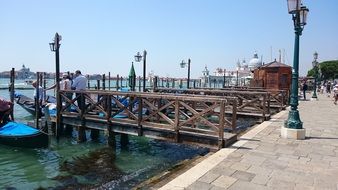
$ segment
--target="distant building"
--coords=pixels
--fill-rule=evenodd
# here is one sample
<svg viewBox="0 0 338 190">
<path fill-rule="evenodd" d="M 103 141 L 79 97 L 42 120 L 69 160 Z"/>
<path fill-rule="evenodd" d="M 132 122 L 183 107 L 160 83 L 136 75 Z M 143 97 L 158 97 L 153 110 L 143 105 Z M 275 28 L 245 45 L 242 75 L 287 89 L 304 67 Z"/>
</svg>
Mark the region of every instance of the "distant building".
<svg viewBox="0 0 338 190">
<path fill-rule="evenodd" d="M 236 85 L 249 85 L 250 80 L 253 78 L 253 71 L 257 68 L 262 66 L 262 61 L 258 58 L 258 54 L 255 52 L 253 57 L 249 62 L 249 64 L 246 63 L 245 59 L 241 62 L 238 60 L 236 64 L 236 70 L 229 70 L 218 68 L 215 70 L 214 75 L 211 75 L 206 65 L 205 68 L 202 72 L 201 82 L 203 87 L 222 87 L 223 84 L 227 86 Z"/>
<path fill-rule="evenodd" d="M 17 71 L 16 70 L 16 75 L 17 79 L 24 79 L 31 78 L 35 76 L 35 73 L 30 71 L 30 68 L 26 68 L 24 64 L 23 64 L 21 69 Z"/>
</svg>

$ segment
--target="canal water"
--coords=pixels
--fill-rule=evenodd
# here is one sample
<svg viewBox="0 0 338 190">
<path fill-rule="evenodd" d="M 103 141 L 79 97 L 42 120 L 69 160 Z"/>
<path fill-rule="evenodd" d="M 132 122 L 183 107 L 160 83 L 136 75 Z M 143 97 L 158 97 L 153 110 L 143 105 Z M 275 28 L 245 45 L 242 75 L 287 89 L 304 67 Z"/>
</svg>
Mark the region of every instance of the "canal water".
<svg viewBox="0 0 338 190">
<path fill-rule="evenodd" d="M 88 141 L 83 143 L 77 143 L 75 131 L 71 137 L 62 137 L 58 143 L 56 141 L 54 137 L 50 137 L 50 144 L 48 148 L 32 149 L 26 149 L 0 145 L 0 189 L 74 189 L 99 187 L 104 185 L 104 189 L 130 189 L 140 183 L 152 177 L 169 169 L 184 160 L 191 159 L 197 156 L 208 154 L 208 149 L 180 144 L 169 143 L 141 137 L 129 136 L 129 144 L 125 149 L 119 146 L 119 139 L 117 138 L 117 147 L 115 151 L 107 146 L 105 134 L 100 134 L 100 138 L 98 142 L 91 141 L 88 133 Z M 16 121 L 26 123 L 35 119 L 19 106 L 16 104 L 14 112 Z M 0 90 L 0 97 L 9 99 L 9 94 L 8 90 Z M 20 93 L 27 95 L 31 97 L 34 90 L 21 90 Z M 0 86 L 8 85 L 8 79 L 0 79 Z"/>
<path fill-rule="evenodd" d="M 77 143 L 76 138 L 76 134 L 74 131 L 71 137 L 62 137 L 58 143 L 52 135 L 50 139 L 50 144 L 48 148 L 34 149 L 29 149 L 17 148 L 0 145 L 0 189 L 87 189 L 91 188 L 110 189 L 129 189 L 156 175 L 169 170 L 179 163 L 208 153 L 208 149 L 180 144 L 169 143 L 142 137 L 129 136 L 129 143 L 127 147 L 123 148 L 119 146 L 119 138 L 117 135 L 117 146 L 114 150 L 107 147 L 106 136 L 102 132 L 98 141 L 91 141 L 89 133 L 87 136 L 88 141 L 81 143 Z M 16 121 L 26 123 L 35 120 L 31 115 L 19 106 L 15 105 L 14 113 Z M 244 130 L 255 124 L 256 120 L 240 119 L 237 122 L 237 129 Z M 0 91 L 0 97 L 5 98 L 9 100 L 9 91 L 2 88 Z M 33 90 L 16 90 L 27 96 L 32 97 Z M 8 87 L 9 79 L 0 79 L 0 87 Z M 25 86 L 24 81 L 16 80 L 17 87 L 31 87 Z M 47 86 L 53 85 L 53 81 L 51 80 Z M 95 84 L 96 80 L 91 82 Z M 48 92 L 53 95 L 52 91 Z"/>
</svg>

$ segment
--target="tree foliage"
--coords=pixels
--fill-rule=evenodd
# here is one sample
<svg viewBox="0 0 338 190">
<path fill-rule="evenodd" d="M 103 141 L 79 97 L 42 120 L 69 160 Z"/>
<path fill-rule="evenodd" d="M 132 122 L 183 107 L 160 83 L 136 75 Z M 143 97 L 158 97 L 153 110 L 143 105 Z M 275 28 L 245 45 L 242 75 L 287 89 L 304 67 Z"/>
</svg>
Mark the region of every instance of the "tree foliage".
<svg viewBox="0 0 338 190">
<path fill-rule="evenodd" d="M 319 63 L 319 66 L 321 74 L 321 79 L 325 80 L 334 79 L 338 78 L 338 60 L 333 60 L 329 61 L 326 61 Z M 307 76 L 314 76 L 315 72 L 313 68 L 312 69 L 308 71 Z"/>
<path fill-rule="evenodd" d="M 320 63 L 320 69 L 322 74 L 322 78 L 325 79 L 333 79 L 338 78 L 338 60 L 335 60 L 331 61 L 327 61 Z"/>
</svg>

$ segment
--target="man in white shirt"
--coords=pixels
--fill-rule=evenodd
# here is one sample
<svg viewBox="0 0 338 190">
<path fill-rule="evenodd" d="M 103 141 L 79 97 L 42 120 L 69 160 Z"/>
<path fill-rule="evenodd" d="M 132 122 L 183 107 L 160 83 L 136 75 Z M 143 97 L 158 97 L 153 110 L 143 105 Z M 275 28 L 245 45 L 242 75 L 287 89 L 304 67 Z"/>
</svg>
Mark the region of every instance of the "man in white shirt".
<svg viewBox="0 0 338 190">
<path fill-rule="evenodd" d="M 77 70 L 75 73 L 75 79 L 73 79 L 72 89 L 75 90 L 85 90 L 87 85 L 87 79 L 86 77 L 82 75 L 80 70 Z"/>
<path fill-rule="evenodd" d="M 75 79 L 73 79 L 72 88 L 74 90 L 80 91 L 82 90 L 86 90 L 87 83 L 87 79 L 86 77 L 82 75 L 80 70 L 76 70 L 78 71 L 75 71 Z M 77 101 L 77 103 L 79 107 L 81 110 L 85 108 L 85 101 L 83 96 L 81 96 Z M 80 93 L 76 93 L 76 96 L 82 95 Z"/>
</svg>

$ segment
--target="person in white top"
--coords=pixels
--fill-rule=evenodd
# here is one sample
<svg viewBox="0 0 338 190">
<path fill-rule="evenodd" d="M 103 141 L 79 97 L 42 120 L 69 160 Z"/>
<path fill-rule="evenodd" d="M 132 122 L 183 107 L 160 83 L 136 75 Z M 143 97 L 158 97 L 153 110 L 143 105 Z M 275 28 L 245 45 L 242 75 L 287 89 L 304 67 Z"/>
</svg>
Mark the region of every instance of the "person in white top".
<svg viewBox="0 0 338 190">
<path fill-rule="evenodd" d="M 35 80 L 32 84 L 32 85 L 34 88 L 34 95 L 33 93 L 34 99 L 37 98 L 36 95 L 37 97 L 36 92 L 37 92 L 36 89 L 37 88 L 38 88 L 38 92 L 38 98 L 40 102 L 40 104 L 41 106 L 44 99 L 44 93 L 43 89 L 40 85 L 37 87 L 37 80 L 36 82 Z"/>
<path fill-rule="evenodd" d="M 82 75 L 80 70 L 76 70 L 78 71 L 75 71 L 75 79 L 73 79 L 72 88 L 74 90 L 80 91 L 85 90 L 86 90 L 87 85 L 87 81 L 88 81 L 86 77 Z M 81 97 L 77 100 L 78 107 L 82 110 L 85 108 L 85 101 L 83 96 L 80 96 L 82 94 L 80 93 L 76 93 L 76 96 L 79 96 Z"/>
<path fill-rule="evenodd" d="M 60 90 L 71 90 L 71 88 L 72 82 L 68 76 L 67 72 L 66 74 L 65 72 L 62 76 L 62 78 L 60 82 Z M 48 90 L 56 88 L 56 84 L 52 85 L 51 87 L 44 89 L 47 90 Z"/>
<path fill-rule="evenodd" d="M 337 83 L 334 87 L 333 91 L 334 93 L 334 104 L 337 105 L 338 97 L 338 85 Z"/>
<path fill-rule="evenodd" d="M 60 82 L 60 90 L 71 90 L 72 81 L 70 79 L 67 73 L 63 73 L 62 78 Z M 71 100 L 72 100 L 73 93 L 71 92 L 66 92 L 65 94 L 68 99 Z M 46 90 L 48 90 L 56 88 L 56 84 L 55 84 L 50 87 L 45 89 Z M 62 98 L 62 102 L 66 102 L 68 101 Z M 70 110 L 69 108 L 66 110 Z"/>
</svg>

